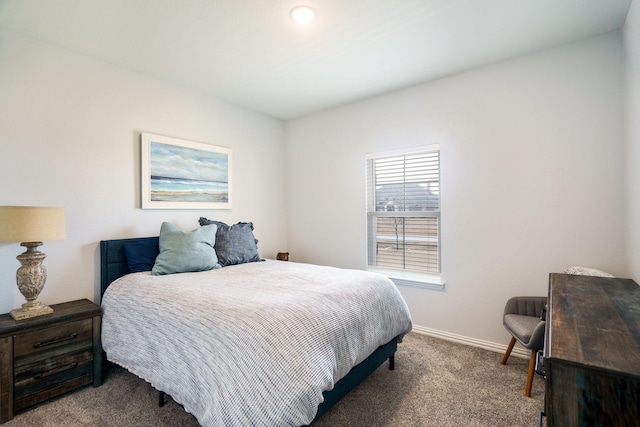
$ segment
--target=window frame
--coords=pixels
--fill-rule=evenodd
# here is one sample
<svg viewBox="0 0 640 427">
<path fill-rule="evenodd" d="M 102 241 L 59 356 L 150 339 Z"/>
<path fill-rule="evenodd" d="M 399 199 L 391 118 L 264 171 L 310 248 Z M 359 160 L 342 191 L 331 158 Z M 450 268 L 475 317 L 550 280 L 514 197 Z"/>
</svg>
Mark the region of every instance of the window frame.
<svg viewBox="0 0 640 427">
<path fill-rule="evenodd" d="M 441 231 L 441 214 L 442 210 L 441 197 L 441 178 L 440 174 L 441 164 L 441 154 L 439 144 L 432 144 L 413 148 L 371 153 L 366 154 L 365 159 L 366 212 L 366 254 L 367 270 L 385 275 L 398 285 L 438 290 L 444 290 L 444 284 L 442 280 L 441 257 L 442 238 Z M 404 157 L 413 155 L 438 152 L 438 192 L 439 202 L 437 211 L 376 211 L 374 183 L 371 179 L 375 171 L 370 171 L 370 164 L 373 160 L 396 157 Z M 380 267 L 370 264 L 370 256 L 376 251 L 372 244 L 377 245 L 377 238 L 372 240 L 371 225 L 376 217 L 406 217 L 437 218 L 438 273 L 430 273 Z"/>
</svg>

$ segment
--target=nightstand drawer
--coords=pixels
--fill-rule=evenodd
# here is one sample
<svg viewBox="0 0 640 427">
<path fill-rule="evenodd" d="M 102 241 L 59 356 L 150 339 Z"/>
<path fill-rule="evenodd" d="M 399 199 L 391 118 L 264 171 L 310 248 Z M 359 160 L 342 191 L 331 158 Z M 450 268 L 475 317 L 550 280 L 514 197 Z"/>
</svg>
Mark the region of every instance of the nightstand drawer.
<svg viewBox="0 0 640 427">
<path fill-rule="evenodd" d="M 30 395 L 52 388 L 61 384 L 86 375 L 87 384 L 92 383 L 93 365 L 93 355 L 91 350 L 84 350 L 38 361 L 30 364 L 15 368 L 14 377 L 14 399 L 18 400 Z"/>
<path fill-rule="evenodd" d="M 30 363 L 41 358 L 74 351 L 90 347 L 92 346 L 93 340 L 92 319 L 84 319 L 21 334 L 16 335 L 14 339 L 14 354 L 15 362 L 14 366 L 18 366 Z"/>
</svg>

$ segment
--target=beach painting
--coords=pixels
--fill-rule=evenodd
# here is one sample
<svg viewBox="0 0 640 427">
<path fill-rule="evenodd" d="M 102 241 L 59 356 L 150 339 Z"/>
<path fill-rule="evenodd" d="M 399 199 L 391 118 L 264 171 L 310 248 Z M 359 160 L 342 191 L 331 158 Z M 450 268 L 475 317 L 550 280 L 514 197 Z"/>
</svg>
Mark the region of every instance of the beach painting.
<svg viewBox="0 0 640 427">
<path fill-rule="evenodd" d="M 227 148 L 142 132 L 141 143 L 141 192 L 143 209 L 231 209 L 231 150 Z"/>
</svg>

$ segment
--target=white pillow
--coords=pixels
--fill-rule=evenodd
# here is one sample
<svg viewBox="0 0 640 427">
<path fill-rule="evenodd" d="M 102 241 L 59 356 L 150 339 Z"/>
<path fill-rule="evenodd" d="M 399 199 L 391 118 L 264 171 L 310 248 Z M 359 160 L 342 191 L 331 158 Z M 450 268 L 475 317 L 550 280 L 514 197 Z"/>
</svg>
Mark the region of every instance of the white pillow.
<svg viewBox="0 0 640 427">
<path fill-rule="evenodd" d="M 593 276 L 604 277 L 615 277 L 615 276 L 597 269 L 590 268 L 578 266 L 573 266 L 565 269 L 564 273 L 568 274 L 577 275 Z"/>
</svg>

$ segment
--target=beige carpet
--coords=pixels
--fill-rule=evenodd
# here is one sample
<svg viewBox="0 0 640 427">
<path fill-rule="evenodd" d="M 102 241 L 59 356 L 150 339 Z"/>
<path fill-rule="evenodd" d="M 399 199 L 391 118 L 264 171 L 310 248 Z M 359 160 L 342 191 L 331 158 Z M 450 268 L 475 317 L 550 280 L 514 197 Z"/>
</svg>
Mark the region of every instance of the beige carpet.
<svg viewBox="0 0 640 427">
<path fill-rule="evenodd" d="M 537 376 L 534 380 L 532 398 L 523 397 L 528 360 L 512 357 L 506 366 L 500 365 L 501 354 L 417 334 L 411 332 L 399 346 L 396 356 L 396 370 L 389 371 L 386 363 L 315 423 L 313 427 L 356 426 L 492 426 L 535 426 L 543 406 L 544 380 Z M 87 387 L 19 413 L 2 427 L 69 426 L 130 427 L 135 426 L 198 426 L 197 421 L 171 400 L 163 408 L 157 407 L 158 393 L 144 381 L 121 369 L 117 368 L 110 371 L 102 387 Z"/>
</svg>

